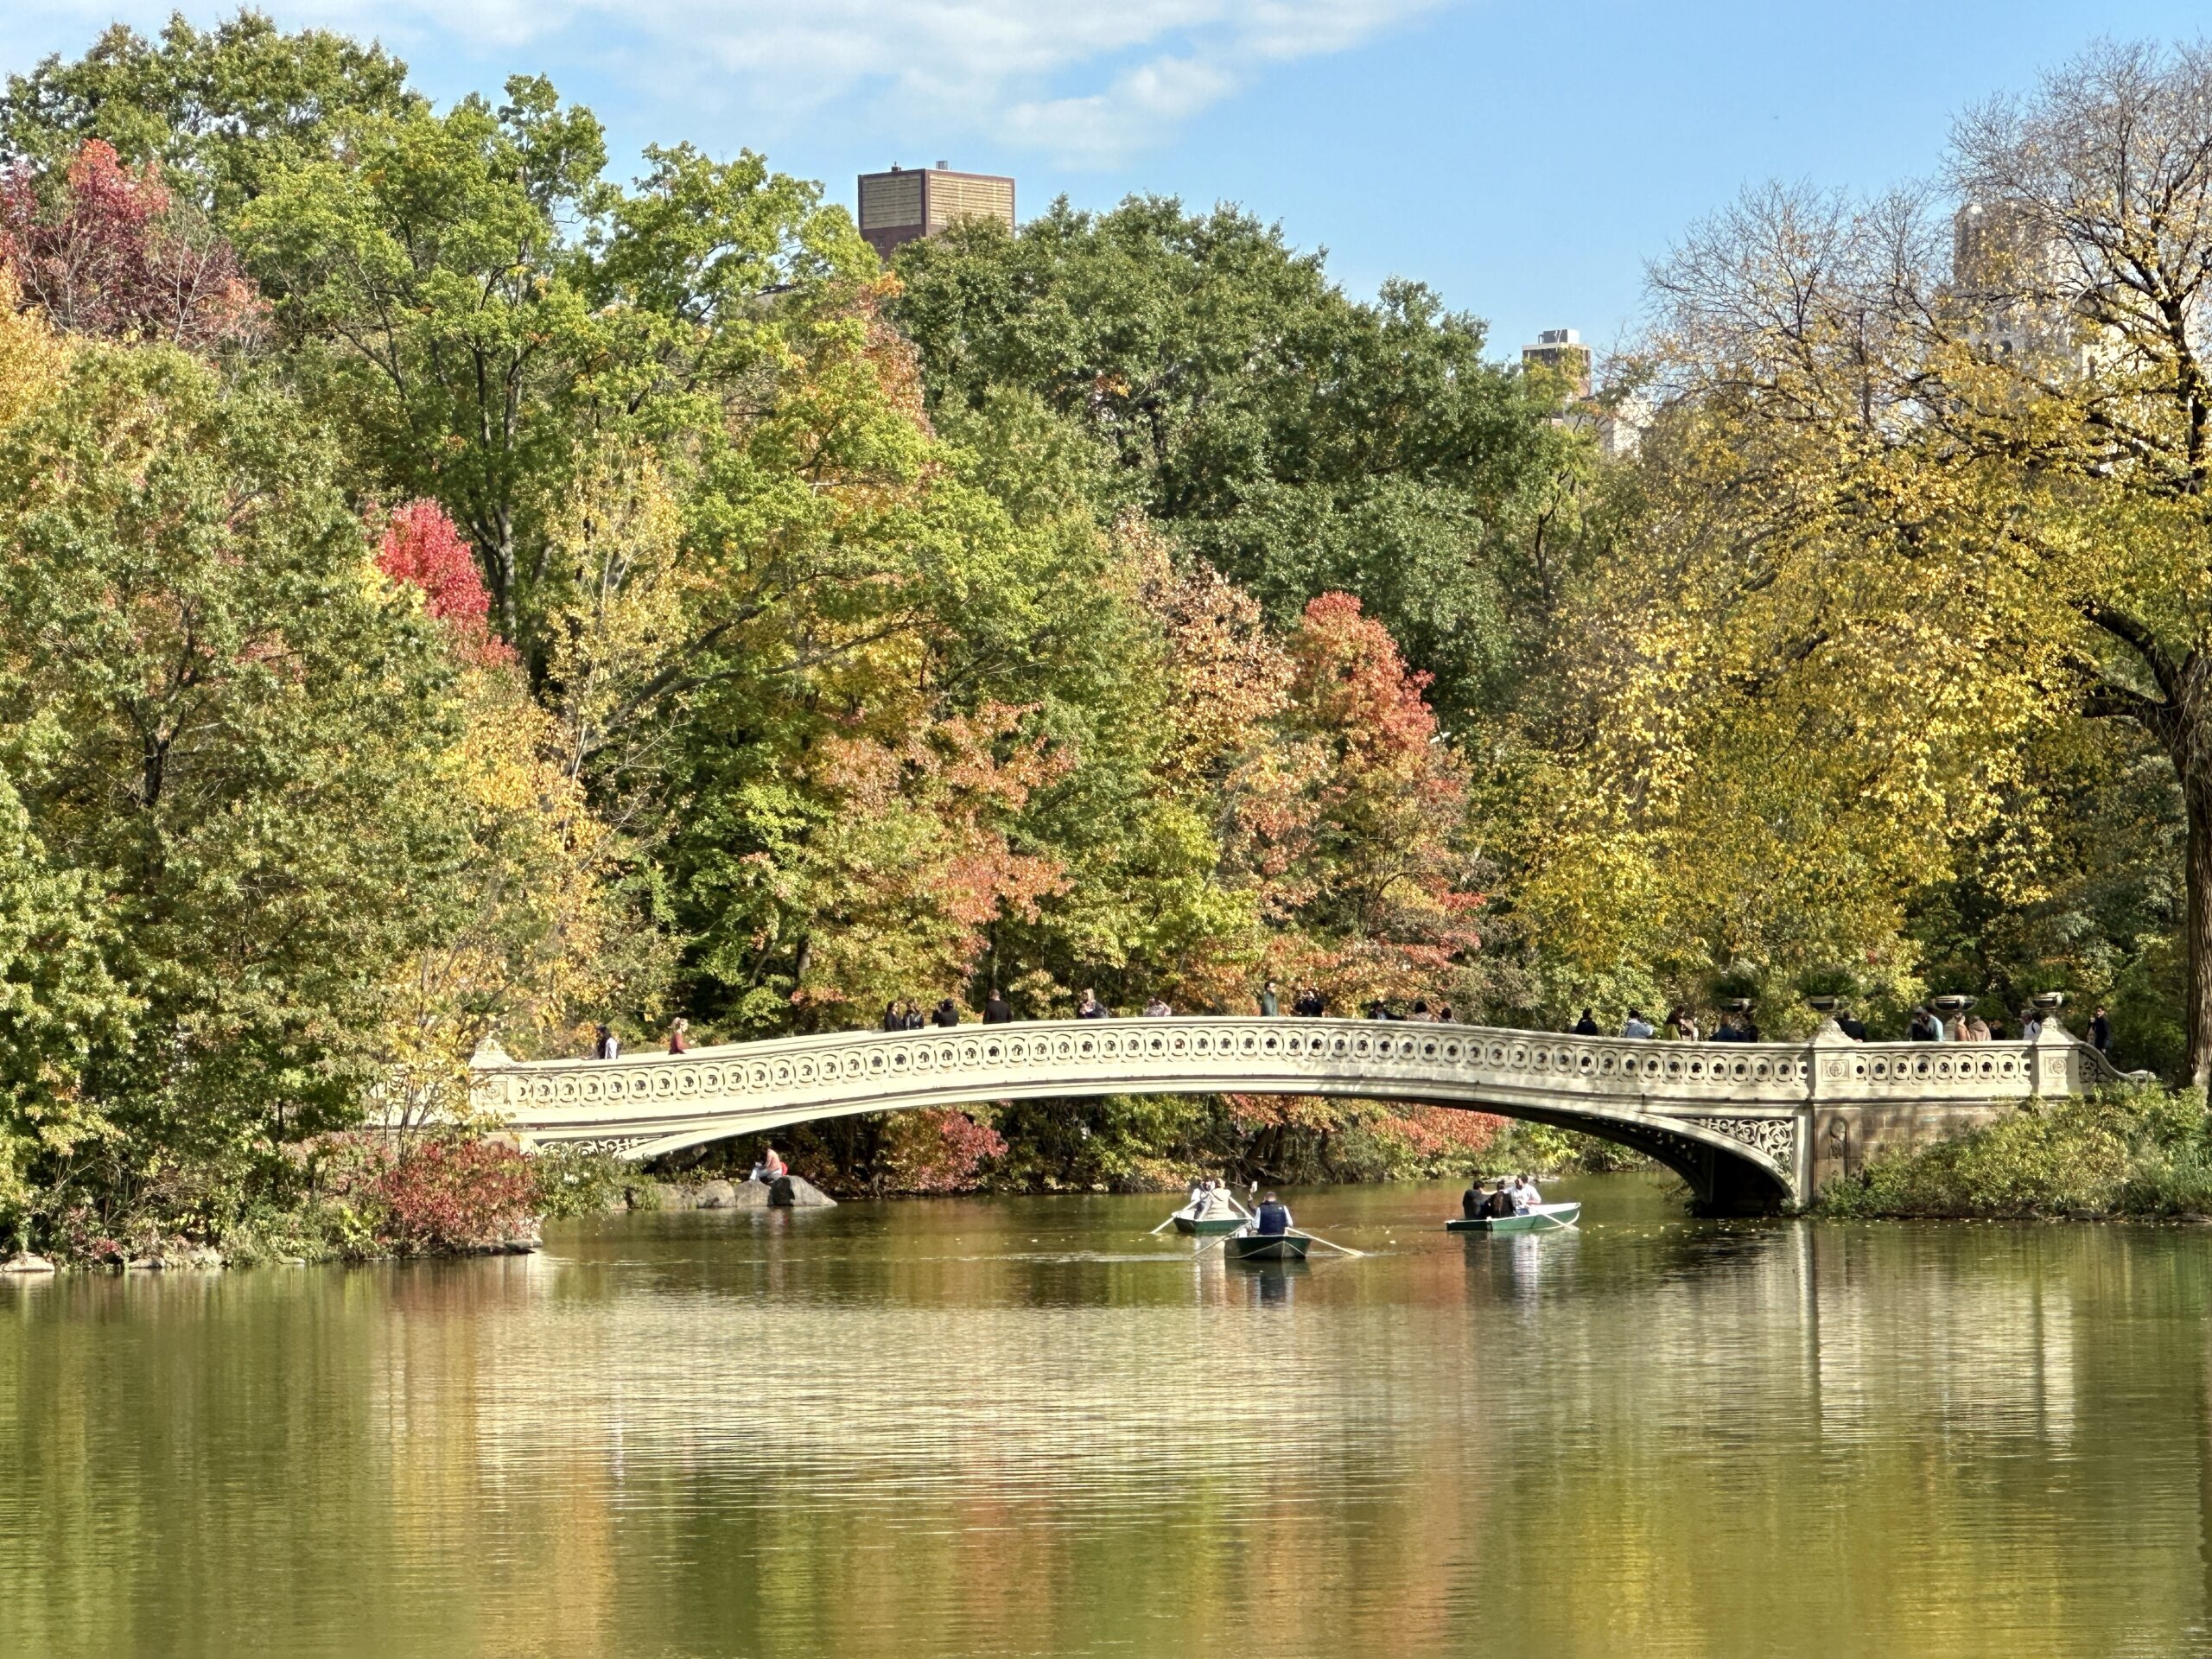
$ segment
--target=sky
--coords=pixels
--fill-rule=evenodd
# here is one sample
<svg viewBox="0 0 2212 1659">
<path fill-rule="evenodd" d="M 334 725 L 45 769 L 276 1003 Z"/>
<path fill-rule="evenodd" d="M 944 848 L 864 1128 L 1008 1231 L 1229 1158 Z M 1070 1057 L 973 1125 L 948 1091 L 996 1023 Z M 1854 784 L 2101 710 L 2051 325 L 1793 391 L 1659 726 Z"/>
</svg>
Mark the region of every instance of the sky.
<svg viewBox="0 0 2212 1659">
<path fill-rule="evenodd" d="M 2193 41 L 2208 27 L 2202 1 L 2107 0 L 2093 10 L 2050 0 L 1865 0 L 1842 6 L 1674 0 L 1121 0 L 1071 6 L 972 0 L 263 0 L 284 27 L 323 26 L 377 38 L 410 63 L 416 85 L 441 103 L 536 72 L 602 118 L 622 172 L 645 143 L 689 140 L 720 156 L 749 147 L 852 207 L 856 174 L 897 163 L 1014 175 L 1025 217 L 1064 193 L 1079 208 L 1106 208 L 1131 193 L 1175 194 L 1196 207 L 1229 200 L 1279 225 L 1294 245 L 1325 248 L 1335 278 L 1362 296 L 1394 275 L 1427 282 L 1452 307 L 1489 320 L 1493 352 L 1509 357 L 1544 327 L 1571 327 L 1602 349 L 1630 340 L 1643 313 L 1644 268 L 1697 219 L 1768 178 L 1873 191 L 1936 173 L 1955 114 L 1990 96 L 2021 91 L 2096 38 Z M 175 9 L 205 27 L 236 8 L 162 0 L 9 0 L 0 5 L 0 70 L 18 73 L 50 52 L 75 56 L 111 21 L 153 29 Z"/>
</svg>

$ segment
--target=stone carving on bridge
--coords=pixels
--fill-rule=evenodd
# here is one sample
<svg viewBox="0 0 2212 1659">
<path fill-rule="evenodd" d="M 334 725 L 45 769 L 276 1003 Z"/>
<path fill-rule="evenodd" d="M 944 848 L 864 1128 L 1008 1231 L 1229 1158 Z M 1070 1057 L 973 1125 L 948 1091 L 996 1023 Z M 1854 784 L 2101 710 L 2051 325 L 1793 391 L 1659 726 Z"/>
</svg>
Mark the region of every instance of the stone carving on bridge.
<svg viewBox="0 0 2212 1659">
<path fill-rule="evenodd" d="M 1709 1117 L 1684 1121 L 1696 1122 L 1701 1127 L 1723 1135 L 1767 1156 L 1785 1172 L 1794 1168 L 1798 1125 L 1795 1117 Z"/>
</svg>

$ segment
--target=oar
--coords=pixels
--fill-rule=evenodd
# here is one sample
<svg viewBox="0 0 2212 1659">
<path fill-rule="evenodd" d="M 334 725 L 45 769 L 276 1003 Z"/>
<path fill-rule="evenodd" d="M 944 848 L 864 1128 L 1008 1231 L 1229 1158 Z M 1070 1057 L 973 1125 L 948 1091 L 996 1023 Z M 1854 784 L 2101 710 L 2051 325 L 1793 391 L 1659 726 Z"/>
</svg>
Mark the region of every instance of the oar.
<svg viewBox="0 0 2212 1659">
<path fill-rule="evenodd" d="M 1155 1236 L 1173 1224 L 1180 1211 L 1174 1213 L 1150 1231 L 1150 1236 Z"/>
<path fill-rule="evenodd" d="M 1345 1255 L 1355 1257 L 1363 1256 L 1365 1253 L 1337 1244 L 1308 1231 L 1304 1234 L 1311 1242 L 1319 1243 Z"/>
<path fill-rule="evenodd" d="M 1238 1232 L 1217 1235 L 1194 1247 L 1193 1258 L 1204 1254 L 1207 1250 L 1224 1244 L 1229 1238 L 1243 1236 L 1241 1229 Z"/>
</svg>

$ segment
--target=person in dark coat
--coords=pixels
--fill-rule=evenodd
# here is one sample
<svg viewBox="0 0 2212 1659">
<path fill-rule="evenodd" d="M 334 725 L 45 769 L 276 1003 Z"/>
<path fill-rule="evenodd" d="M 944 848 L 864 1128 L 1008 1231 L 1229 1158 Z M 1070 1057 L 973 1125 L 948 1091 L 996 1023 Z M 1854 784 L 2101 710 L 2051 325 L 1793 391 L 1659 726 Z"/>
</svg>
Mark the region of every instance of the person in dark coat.
<svg viewBox="0 0 2212 1659">
<path fill-rule="evenodd" d="M 1580 1019 L 1573 1028 L 1573 1034 L 1594 1037 L 1600 1034 L 1599 1027 L 1594 1019 L 1593 1009 L 1586 1007 Z"/>
<path fill-rule="evenodd" d="M 1485 1212 L 1486 1198 L 1480 1190 L 1478 1179 L 1471 1179 L 1470 1185 L 1462 1196 L 1463 1217 L 1469 1219 L 1480 1218 Z"/>
<path fill-rule="evenodd" d="M 1076 1018 L 1082 1020 L 1103 1020 L 1111 1018 L 1110 1010 L 1096 998 L 1094 990 L 1086 988 L 1076 1013 Z"/>
<path fill-rule="evenodd" d="M 2088 1039 L 2092 1046 L 2101 1054 L 2109 1054 L 2111 1046 L 2111 1027 L 2106 1007 L 2097 1007 L 2088 1027 Z"/>
<path fill-rule="evenodd" d="M 1266 1194 L 1256 1212 L 1255 1230 L 1262 1236 L 1281 1236 L 1288 1231 L 1292 1224 L 1291 1215 L 1287 1207 L 1280 1202 L 1275 1193 L 1271 1191 Z"/>
<path fill-rule="evenodd" d="M 1856 1041 L 1864 1042 L 1867 1039 L 1866 1028 L 1863 1023 L 1847 1012 L 1839 1014 L 1836 1017 L 1837 1027 L 1847 1036 Z"/>
<path fill-rule="evenodd" d="M 983 1011 L 983 1024 L 1011 1023 L 1014 1018 L 1014 1013 L 1009 1004 L 1004 998 L 996 986 L 990 988 Z"/>
<path fill-rule="evenodd" d="M 959 1014 L 951 997 L 948 996 L 941 1000 L 932 1016 L 934 1024 L 940 1027 L 957 1027 L 960 1022 Z"/>
<path fill-rule="evenodd" d="M 1502 1178 L 1496 1181 L 1484 1206 L 1484 1213 L 1491 1218 L 1508 1218 L 1516 1213 L 1515 1205 L 1507 1181 Z"/>
<path fill-rule="evenodd" d="M 1276 982 L 1270 980 L 1265 982 L 1257 1000 L 1258 1013 L 1265 1017 L 1276 1017 L 1279 1014 L 1279 997 Z"/>
</svg>

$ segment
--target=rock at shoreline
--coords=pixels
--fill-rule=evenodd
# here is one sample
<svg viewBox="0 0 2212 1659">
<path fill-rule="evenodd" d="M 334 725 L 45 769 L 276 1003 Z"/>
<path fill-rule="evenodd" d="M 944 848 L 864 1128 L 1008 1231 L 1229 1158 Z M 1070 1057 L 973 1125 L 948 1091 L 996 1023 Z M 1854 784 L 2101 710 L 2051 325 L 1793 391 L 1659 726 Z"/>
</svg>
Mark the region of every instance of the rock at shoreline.
<svg viewBox="0 0 2212 1659">
<path fill-rule="evenodd" d="M 56 1271 L 54 1264 L 44 1257 L 25 1251 L 21 1251 L 0 1263 L 0 1274 L 53 1274 Z"/>
<path fill-rule="evenodd" d="M 696 1184 L 659 1183 L 660 1208 L 668 1211 L 705 1210 L 764 1210 L 777 1206 L 769 1184 L 750 1180 L 734 1182 L 724 1179 L 714 1179 Z M 802 1177 L 788 1175 L 791 1208 L 834 1207 L 837 1202 Z"/>
</svg>

